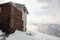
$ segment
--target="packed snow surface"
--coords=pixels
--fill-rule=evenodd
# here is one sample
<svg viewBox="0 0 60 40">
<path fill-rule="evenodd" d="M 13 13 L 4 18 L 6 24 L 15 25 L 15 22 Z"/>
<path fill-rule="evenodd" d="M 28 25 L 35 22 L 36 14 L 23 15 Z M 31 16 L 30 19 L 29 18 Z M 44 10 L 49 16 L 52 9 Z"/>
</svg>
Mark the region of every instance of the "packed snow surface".
<svg viewBox="0 0 60 40">
<path fill-rule="evenodd" d="M 35 33 L 35 32 L 27 32 L 27 33 L 31 33 L 31 35 L 27 35 L 26 32 L 21 32 L 21 31 L 15 31 L 16 32 L 10 35 L 9 37 L 6 37 L 6 40 L 60 40 L 60 38 L 58 37 L 51 36 L 46 34 L 38 33 L 37 32 Z M 1 33 L 1 32 L 0 33 Z M 32 35 L 32 36 L 31 36 Z"/>
</svg>

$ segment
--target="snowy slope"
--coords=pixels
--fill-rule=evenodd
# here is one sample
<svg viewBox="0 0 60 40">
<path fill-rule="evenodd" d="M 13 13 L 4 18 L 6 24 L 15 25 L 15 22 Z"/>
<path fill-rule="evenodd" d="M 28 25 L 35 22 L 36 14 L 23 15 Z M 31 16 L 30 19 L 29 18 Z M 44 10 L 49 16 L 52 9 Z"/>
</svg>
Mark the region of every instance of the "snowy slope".
<svg viewBox="0 0 60 40">
<path fill-rule="evenodd" d="M 60 38 L 52 36 L 45 34 L 40 33 L 36 33 L 36 35 L 32 37 L 36 40 L 60 40 Z"/>
<path fill-rule="evenodd" d="M 15 33 L 10 35 L 7 39 L 8 40 L 33 40 L 32 37 L 28 36 L 27 36 L 25 32 L 17 31 Z"/>
<path fill-rule="evenodd" d="M 7 40 L 60 40 L 60 38 L 52 36 L 46 34 L 38 33 L 37 32 L 27 32 L 27 33 L 31 33 L 31 35 L 26 35 L 26 32 L 16 31 L 14 34 L 11 34 L 8 38 L 6 38 Z M 31 36 L 32 35 L 32 36 Z"/>
<path fill-rule="evenodd" d="M 0 35 L 3 34 L 0 29 Z"/>
</svg>

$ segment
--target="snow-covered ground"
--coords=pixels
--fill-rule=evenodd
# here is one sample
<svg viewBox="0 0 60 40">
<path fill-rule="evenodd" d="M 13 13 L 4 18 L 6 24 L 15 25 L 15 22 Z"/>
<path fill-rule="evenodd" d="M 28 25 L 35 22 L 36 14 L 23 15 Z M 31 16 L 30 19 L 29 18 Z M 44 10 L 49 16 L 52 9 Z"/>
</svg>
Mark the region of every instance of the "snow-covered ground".
<svg viewBox="0 0 60 40">
<path fill-rule="evenodd" d="M 38 33 L 36 32 L 36 33 L 35 32 L 21 32 L 21 31 L 17 31 L 9 36 L 9 37 L 6 37 L 6 40 L 60 40 L 60 38 L 52 36 L 46 34 Z M 31 33 L 31 35 L 28 35 L 26 33 Z M 31 36 L 32 35 L 32 36 Z"/>
<path fill-rule="evenodd" d="M 59 37 L 55 37 L 50 35 L 39 33 L 35 33 L 37 34 L 32 37 L 36 39 L 34 40 L 60 40 L 60 38 Z"/>
</svg>

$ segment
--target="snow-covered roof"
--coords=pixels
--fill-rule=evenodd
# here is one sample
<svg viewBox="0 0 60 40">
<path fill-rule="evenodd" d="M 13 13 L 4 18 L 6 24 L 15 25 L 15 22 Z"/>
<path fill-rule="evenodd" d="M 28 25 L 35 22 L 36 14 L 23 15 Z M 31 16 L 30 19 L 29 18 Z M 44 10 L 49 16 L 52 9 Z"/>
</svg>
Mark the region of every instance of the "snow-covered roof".
<svg viewBox="0 0 60 40">
<path fill-rule="evenodd" d="M 14 2 L 10 2 L 12 1 L 8 2 L 2 3 L 0 5 L 7 4 L 7 3 L 11 4 L 11 5 L 19 10 L 20 10 L 20 7 L 22 7 L 24 11 L 25 10 L 27 13 L 28 15 L 29 13 L 25 5 L 26 4 L 21 4 Z"/>
</svg>

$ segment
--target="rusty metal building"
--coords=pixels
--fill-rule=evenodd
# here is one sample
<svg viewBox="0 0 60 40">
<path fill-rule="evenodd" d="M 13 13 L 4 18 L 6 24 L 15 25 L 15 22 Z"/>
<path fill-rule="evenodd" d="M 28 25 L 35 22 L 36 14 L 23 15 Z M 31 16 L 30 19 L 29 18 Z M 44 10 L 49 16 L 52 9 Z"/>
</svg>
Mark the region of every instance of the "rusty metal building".
<svg viewBox="0 0 60 40">
<path fill-rule="evenodd" d="M 10 33 L 16 32 L 14 31 L 16 30 L 26 31 L 26 20 L 28 12 L 25 6 L 25 5 L 20 4 L 12 2 L 8 2 L 6 3 L 0 4 L 0 29 L 2 29 L 2 32 L 5 32 L 9 34 Z"/>
</svg>

